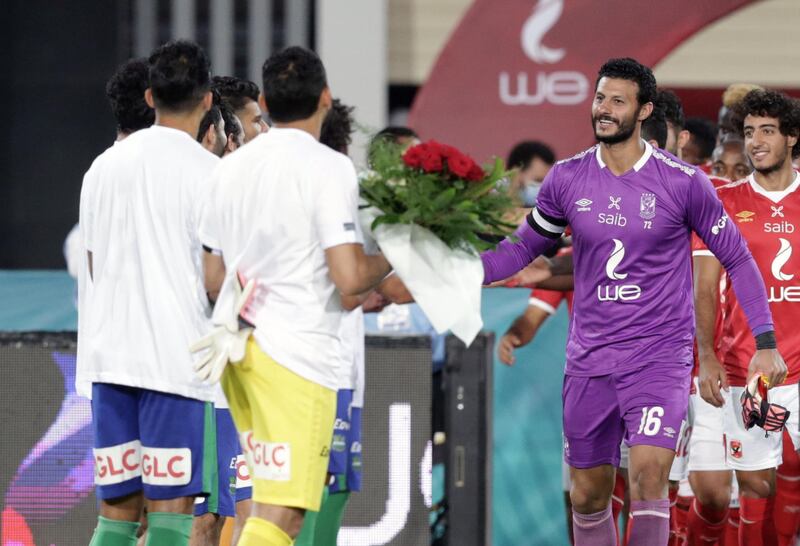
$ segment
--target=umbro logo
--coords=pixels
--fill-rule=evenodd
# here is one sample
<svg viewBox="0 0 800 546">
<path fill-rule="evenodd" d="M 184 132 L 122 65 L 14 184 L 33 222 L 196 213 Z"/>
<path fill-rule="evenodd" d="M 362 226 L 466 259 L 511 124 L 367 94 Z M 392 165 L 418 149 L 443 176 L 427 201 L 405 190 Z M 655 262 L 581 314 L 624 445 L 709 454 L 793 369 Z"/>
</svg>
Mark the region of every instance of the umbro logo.
<svg viewBox="0 0 800 546">
<path fill-rule="evenodd" d="M 574 203 L 578 206 L 577 211 L 583 212 L 587 211 L 591 211 L 591 206 L 593 202 L 587 198 L 582 198 Z"/>
<path fill-rule="evenodd" d="M 737 221 L 741 223 L 746 222 L 753 222 L 753 216 L 755 216 L 755 212 L 745 210 L 740 212 L 735 215 L 737 217 Z"/>
</svg>

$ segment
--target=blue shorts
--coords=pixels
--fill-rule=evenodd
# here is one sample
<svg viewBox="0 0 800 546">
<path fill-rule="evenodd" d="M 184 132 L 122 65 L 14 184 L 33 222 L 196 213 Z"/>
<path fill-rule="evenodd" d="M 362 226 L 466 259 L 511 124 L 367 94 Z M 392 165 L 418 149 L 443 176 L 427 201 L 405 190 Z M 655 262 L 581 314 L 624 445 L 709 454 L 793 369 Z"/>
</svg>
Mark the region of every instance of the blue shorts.
<svg viewBox="0 0 800 546">
<path fill-rule="evenodd" d="M 101 500 L 116 499 L 142 490 L 147 499 L 165 500 L 183 497 L 205 496 L 211 492 L 217 469 L 216 450 L 207 448 L 213 446 L 214 432 L 213 405 L 209 403 L 172 394 L 113 384 L 94 383 L 92 387 L 92 402 L 96 495 Z"/>
<path fill-rule="evenodd" d="M 200 516 L 210 512 L 221 516 L 232 517 L 236 515 L 235 503 L 240 501 L 250 499 L 252 495 L 252 487 L 249 474 L 242 451 L 237 432 L 229 409 L 223 408 L 216 408 L 216 446 L 218 465 L 218 479 L 216 484 L 212 484 L 212 490 L 208 497 L 198 497 L 195 506 L 195 516 Z"/>
<path fill-rule="evenodd" d="M 361 490 L 362 478 L 361 427 L 361 416 L 362 408 L 352 407 L 351 411 L 350 428 L 347 441 L 348 443 L 347 450 L 348 454 L 347 467 L 345 472 L 334 476 L 336 478 L 329 488 L 329 493 L 335 493 L 345 491 L 357 492 Z"/>
<path fill-rule="evenodd" d="M 333 435 L 331 445 L 328 472 L 333 475 L 342 474 L 346 472 L 349 453 L 348 448 L 348 439 L 351 428 L 351 408 L 354 390 L 352 389 L 341 389 L 337 391 L 337 398 L 336 417 L 334 422 Z"/>
</svg>

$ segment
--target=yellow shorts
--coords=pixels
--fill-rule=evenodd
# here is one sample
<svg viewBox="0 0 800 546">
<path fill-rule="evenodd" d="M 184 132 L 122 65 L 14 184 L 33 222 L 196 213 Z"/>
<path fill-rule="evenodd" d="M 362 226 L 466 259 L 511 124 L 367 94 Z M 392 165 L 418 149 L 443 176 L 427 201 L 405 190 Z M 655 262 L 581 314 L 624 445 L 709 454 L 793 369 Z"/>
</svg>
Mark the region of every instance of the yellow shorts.
<svg viewBox="0 0 800 546">
<path fill-rule="evenodd" d="M 239 364 L 227 366 L 221 381 L 240 438 L 253 483 L 253 500 L 260 503 L 301 508 L 314 511 L 319 509 L 328 466 L 331 438 L 336 408 L 336 392 L 299 376 L 265 354 L 251 337 L 247 344 L 245 360 Z"/>
</svg>

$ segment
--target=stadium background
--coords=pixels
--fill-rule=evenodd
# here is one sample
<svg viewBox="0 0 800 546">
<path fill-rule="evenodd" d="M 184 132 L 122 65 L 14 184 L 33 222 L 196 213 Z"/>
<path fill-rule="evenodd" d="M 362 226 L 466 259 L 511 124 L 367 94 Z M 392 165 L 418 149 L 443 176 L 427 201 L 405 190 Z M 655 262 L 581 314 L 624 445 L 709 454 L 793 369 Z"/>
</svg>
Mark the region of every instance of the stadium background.
<svg viewBox="0 0 800 546">
<path fill-rule="evenodd" d="M 76 220 L 81 177 L 95 155 L 113 139 L 114 127 L 103 93 L 104 82 L 118 63 L 172 37 L 194 37 L 209 49 L 215 71 L 258 79 L 259 64 L 269 51 L 291 43 L 316 47 L 327 64 L 334 94 L 357 106 L 356 117 L 366 130 L 409 120 L 416 122 L 424 139 L 432 136 L 471 148 L 476 141 L 496 155 L 506 155 L 508 139 L 536 138 L 555 143 L 559 156 L 568 155 L 588 143 L 587 101 L 552 111 L 584 122 L 562 129 L 581 135 L 578 140 L 568 140 L 545 121 L 553 104 L 530 105 L 515 112 L 524 122 L 521 129 L 502 131 L 490 124 L 506 116 L 481 90 L 479 83 L 490 80 L 494 90 L 500 70 L 526 71 L 532 80 L 541 73 L 561 70 L 557 62 L 544 66 L 520 55 L 520 35 L 525 21 L 539 10 L 557 10 L 539 43 L 565 52 L 563 62 L 571 63 L 584 42 L 601 49 L 612 39 L 614 54 L 653 58 L 659 84 L 679 92 L 688 115 L 700 115 L 715 120 L 721 92 L 731 82 L 748 81 L 797 93 L 800 89 L 800 8 L 795 0 L 716 0 L 703 3 L 676 1 L 658 7 L 663 17 L 642 17 L 656 3 L 628 2 L 631 9 L 599 14 L 592 0 L 507 0 L 501 3 L 478 0 L 350 0 L 345 10 L 339 2 L 300 0 L 138 0 L 53 2 L 42 0 L 6 0 L 0 55 L 5 72 L 0 92 L 7 119 L 0 140 L 0 331 L 74 330 L 73 283 L 64 271 L 61 244 Z M 560 486 L 560 393 L 566 318 L 563 308 L 532 344 L 521 351 L 515 368 L 494 367 L 494 411 L 493 538 L 496 545 L 565 543 Z M 36 378 L 58 380 L 58 358 L 49 369 L 24 370 L 22 377 L 1 376 L 0 397 L 30 392 L 23 407 L 5 410 L 3 420 L 28 430 L 23 442 L 36 441 L 47 429 L 61 400 L 41 400 Z M 501 334 L 526 304 L 525 290 L 485 289 L 483 306 L 486 329 Z M 5 508 L 11 481 L 33 443 L 19 448 L 20 460 L 4 460 L 0 477 Z M 453 104 L 469 122 L 469 130 L 450 127 L 436 115 Z M 628 29 L 652 26 L 660 43 L 625 42 Z M 508 33 L 487 56 L 478 37 L 500 29 Z M 467 73 L 476 86 L 463 85 L 455 68 L 465 57 L 476 61 Z M 678 34 L 663 33 L 673 20 L 686 22 Z M 0 353 L 3 375 L 13 369 L 6 353 Z M 356 145 L 353 158 L 360 163 L 364 152 Z M 423 104 L 413 102 L 422 95 L 432 97 Z M 569 32 L 573 25 L 586 29 L 584 33 Z M 592 66 L 584 74 L 593 85 Z M 455 97 L 444 105 L 438 97 Z M 459 134 L 472 133 L 462 144 Z M 608 6 L 626 4 L 609 0 Z"/>
</svg>

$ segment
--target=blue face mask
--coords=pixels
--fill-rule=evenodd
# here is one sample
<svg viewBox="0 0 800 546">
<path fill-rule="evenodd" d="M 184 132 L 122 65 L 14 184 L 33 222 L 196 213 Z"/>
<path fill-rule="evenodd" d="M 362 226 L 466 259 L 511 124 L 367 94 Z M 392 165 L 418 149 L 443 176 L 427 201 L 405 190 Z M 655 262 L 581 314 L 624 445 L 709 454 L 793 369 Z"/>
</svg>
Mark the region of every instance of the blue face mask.
<svg viewBox="0 0 800 546">
<path fill-rule="evenodd" d="M 533 184 L 524 185 L 519 192 L 519 196 L 525 208 L 531 208 L 535 206 L 537 197 L 542 184 L 535 183 Z"/>
</svg>

